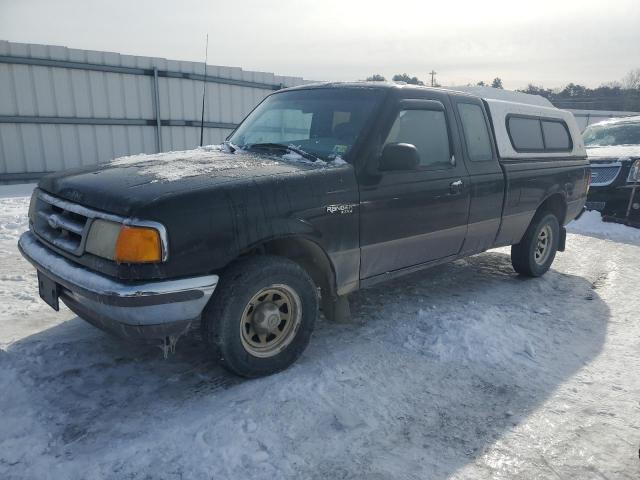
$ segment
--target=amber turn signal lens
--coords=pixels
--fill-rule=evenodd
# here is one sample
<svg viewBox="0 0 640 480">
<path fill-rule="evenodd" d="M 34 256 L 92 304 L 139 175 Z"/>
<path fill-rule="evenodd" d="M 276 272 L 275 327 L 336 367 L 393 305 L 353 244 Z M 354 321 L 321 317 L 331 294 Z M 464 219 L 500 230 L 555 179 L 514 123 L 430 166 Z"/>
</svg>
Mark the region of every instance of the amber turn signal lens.
<svg viewBox="0 0 640 480">
<path fill-rule="evenodd" d="M 115 260 L 119 263 L 147 263 L 160 262 L 162 258 L 162 247 L 159 232 L 155 229 L 151 228 L 139 227 L 123 226 L 120 231 L 116 245 L 115 256 Z"/>
</svg>

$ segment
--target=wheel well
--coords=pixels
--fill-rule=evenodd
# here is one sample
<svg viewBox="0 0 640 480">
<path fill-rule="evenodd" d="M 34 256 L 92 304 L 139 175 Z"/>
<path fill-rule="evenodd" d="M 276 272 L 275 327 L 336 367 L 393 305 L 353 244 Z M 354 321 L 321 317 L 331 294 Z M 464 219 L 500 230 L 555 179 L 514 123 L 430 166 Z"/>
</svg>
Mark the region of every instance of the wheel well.
<svg viewBox="0 0 640 480">
<path fill-rule="evenodd" d="M 567 206 L 565 199 L 562 194 L 557 193 L 548 197 L 537 209 L 536 214 L 543 212 L 550 212 L 554 214 L 558 219 L 560 226 L 563 226 L 565 218 L 566 218 Z"/>
<path fill-rule="evenodd" d="M 333 267 L 329 258 L 322 248 L 313 241 L 298 237 L 285 237 L 264 242 L 251 251 L 250 254 L 267 254 L 281 256 L 296 262 L 308 273 L 314 282 L 321 290 L 322 296 L 334 296 L 336 291 L 335 273 Z"/>
</svg>

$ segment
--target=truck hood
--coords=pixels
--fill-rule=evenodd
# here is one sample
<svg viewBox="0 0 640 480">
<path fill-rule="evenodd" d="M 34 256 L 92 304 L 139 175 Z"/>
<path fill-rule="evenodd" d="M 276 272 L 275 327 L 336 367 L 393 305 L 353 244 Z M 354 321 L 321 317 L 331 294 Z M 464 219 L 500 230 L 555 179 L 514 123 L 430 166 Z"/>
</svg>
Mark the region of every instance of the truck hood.
<svg viewBox="0 0 640 480">
<path fill-rule="evenodd" d="M 310 170 L 327 167 L 325 162 L 312 163 L 292 153 L 282 156 L 261 155 L 239 150 L 232 154 L 219 146 L 210 146 L 187 151 L 137 155 L 119 158 L 105 164 L 63 171 L 44 177 L 39 184 L 40 188 L 56 196 L 103 211 L 131 217 L 140 208 L 182 193 L 214 188 L 232 182 L 246 182 L 260 177 L 298 174 Z"/>
<path fill-rule="evenodd" d="M 591 160 L 608 159 L 615 160 L 620 159 L 624 160 L 634 158 L 640 158 L 640 145 L 617 145 L 613 146 L 595 146 L 586 148 L 588 158 Z"/>
</svg>

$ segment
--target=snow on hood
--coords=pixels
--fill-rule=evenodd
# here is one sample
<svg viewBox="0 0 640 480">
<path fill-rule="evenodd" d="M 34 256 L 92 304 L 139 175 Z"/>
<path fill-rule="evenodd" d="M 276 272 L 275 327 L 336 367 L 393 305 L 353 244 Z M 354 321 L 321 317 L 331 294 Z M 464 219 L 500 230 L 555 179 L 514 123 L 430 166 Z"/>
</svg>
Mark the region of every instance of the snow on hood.
<svg viewBox="0 0 640 480">
<path fill-rule="evenodd" d="M 259 155 L 240 149 L 235 149 L 235 154 L 223 144 L 200 147 L 190 150 L 169 152 L 153 154 L 140 154 L 117 158 L 110 162 L 110 166 L 137 167 L 137 174 L 155 177 L 155 181 L 163 181 L 167 182 L 179 180 L 183 178 L 213 174 L 224 171 L 228 173 L 233 170 L 275 166 L 284 163 L 301 163 L 311 166 L 322 167 L 343 165 L 347 163 L 339 157 L 329 163 L 321 160 L 313 162 L 296 153 L 292 152 L 281 155 Z M 215 155 L 221 153 L 228 155 Z"/>
<path fill-rule="evenodd" d="M 610 146 L 592 146 L 586 148 L 587 154 L 589 158 L 613 158 L 611 157 L 622 159 L 640 157 L 640 145 L 614 145 Z"/>
<path fill-rule="evenodd" d="M 176 151 L 154 154 L 143 154 L 121 157 L 110 162 L 111 166 L 138 167 L 137 175 L 149 175 L 155 177 L 156 181 L 173 181 L 188 177 L 211 174 L 216 172 L 240 169 L 250 169 L 259 166 L 270 166 L 277 165 L 277 161 L 269 159 L 258 159 L 246 156 L 235 158 L 231 156 L 219 156 L 214 153 L 221 152 L 227 151 L 220 145 L 211 145 L 184 151 Z"/>
</svg>

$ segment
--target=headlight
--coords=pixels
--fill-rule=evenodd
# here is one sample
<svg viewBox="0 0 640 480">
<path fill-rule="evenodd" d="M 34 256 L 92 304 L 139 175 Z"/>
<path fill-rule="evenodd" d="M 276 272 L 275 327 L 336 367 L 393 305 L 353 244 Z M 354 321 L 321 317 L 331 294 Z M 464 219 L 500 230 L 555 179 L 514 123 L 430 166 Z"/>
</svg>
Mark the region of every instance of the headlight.
<svg viewBox="0 0 640 480">
<path fill-rule="evenodd" d="M 630 172 L 627 181 L 630 182 L 640 182 L 640 158 L 633 163 L 633 164 L 630 170 Z"/>
<path fill-rule="evenodd" d="M 111 260 L 115 260 L 115 251 L 117 242 L 122 226 L 120 223 L 113 222 L 100 219 L 95 219 L 92 224 L 88 234 L 85 246 L 85 251 L 94 255 Z"/>
<path fill-rule="evenodd" d="M 89 253 L 121 263 L 155 263 L 165 260 L 163 242 L 159 230 L 152 227 L 124 225 L 115 222 L 99 219 L 95 219 L 92 224 L 88 234 L 85 249 Z"/>
</svg>

